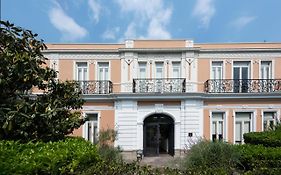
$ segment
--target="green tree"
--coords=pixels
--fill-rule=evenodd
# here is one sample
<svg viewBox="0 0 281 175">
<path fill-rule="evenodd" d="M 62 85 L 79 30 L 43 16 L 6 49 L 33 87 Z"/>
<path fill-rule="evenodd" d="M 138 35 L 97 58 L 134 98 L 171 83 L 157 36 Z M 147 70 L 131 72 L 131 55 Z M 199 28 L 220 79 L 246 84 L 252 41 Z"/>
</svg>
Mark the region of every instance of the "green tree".
<svg viewBox="0 0 281 175">
<path fill-rule="evenodd" d="M 60 139 L 82 125 L 85 120 L 80 118 L 81 114 L 79 110 L 81 109 L 84 102 L 81 98 L 78 89 L 79 85 L 74 82 L 61 82 L 56 79 L 57 75 L 56 71 L 46 66 L 46 59 L 41 51 L 47 48 L 42 40 L 36 40 L 37 34 L 33 34 L 32 31 L 23 29 L 8 22 L 1 21 L 0 42 L 0 139 L 28 141 L 33 140 L 40 140 L 47 141 Z M 42 93 L 39 95 L 29 94 L 33 88 L 39 89 Z"/>
</svg>

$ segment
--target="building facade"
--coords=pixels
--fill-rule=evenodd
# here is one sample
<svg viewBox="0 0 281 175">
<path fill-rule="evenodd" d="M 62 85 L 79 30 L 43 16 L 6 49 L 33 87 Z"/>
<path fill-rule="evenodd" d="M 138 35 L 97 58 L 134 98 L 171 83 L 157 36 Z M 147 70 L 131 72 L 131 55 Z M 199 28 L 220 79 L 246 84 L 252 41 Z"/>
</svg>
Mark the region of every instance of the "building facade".
<svg viewBox="0 0 281 175">
<path fill-rule="evenodd" d="M 243 133 L 269 129 L 279 122 L 281 105 L 281 43 L 226 43 L 198 44 L 190 40 L 128 40 L 121 44 L 48 44 L 48 50 L 44 51 L 44 55 L 49 58 L 48 65 L 58 71 L 58 79 L 63 80 L 75 80 L 79 82 L 83 96 L 86 101 L 83 107 L 83 116 L 87 116 L 90 120 L 78 129 L 74 131 L 74 135 L 81 136 L 93 143 L 97 142 L 98 131 L 114 128 L 117 132 L 117 139 L 114 144 L 121 147 L 124 152 L 131 152 L 135 154 L 135 150 L 143 150 L 144 156 L 164 154 L 178 155 L 197 140 L 201 138 L 212 140 L 222 140 L 232 143 L 243 144 Z"/>
</svg>

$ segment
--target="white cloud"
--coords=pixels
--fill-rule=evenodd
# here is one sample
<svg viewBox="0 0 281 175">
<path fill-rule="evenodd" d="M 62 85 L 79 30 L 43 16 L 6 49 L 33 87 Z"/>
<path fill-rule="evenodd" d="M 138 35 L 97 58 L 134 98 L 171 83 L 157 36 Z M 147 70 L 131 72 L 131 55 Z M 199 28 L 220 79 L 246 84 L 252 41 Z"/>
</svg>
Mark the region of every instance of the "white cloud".
<svg viewBox="0 0 281 175">
<path fill-rule="evenodd" d="M 215 13 L 216 10 L 214 4 L 214 0 L 197 0 L 195 6 L 193 10 L 193 14 L 194 16 L 199 18 L 200 22 L 200 26 L 205 27 L 203 28 L 208 28 L 209 26 L 209 24 L 212 18 Z"/>
<path fill-rule="evenodd" d="M 114 27 L 116 28 L 108 29 L 102 34 L 102 38 L 104 39 L 111 40 L 115 40 L 116 39 L 116 35 L 119 33 L 120 29 L 119 27 Z"/>
<path fill-rule="evenodd" d="M 74 19 L 67 15 L 58 3 L 55 3 L 55 6 L 51 8 L 49 12 L 48 13 L 49 18 L 53 26 L 57 29 L 62 33 L 62 38 L 60 39 L 67 41 L 73 41 L 85 37 L 87 34 L 88 33 L 86 29 L 82 27 L 74 21 Z"/>
<path fill-rule="evenodd" d="M 167 28 L 171 18 L 172 12 L 172 7 L 165 7 L 163 0 L 116 0 L 121 9 L 121 12 L 127 14 L 125 13 L 132 15 L 132 20 L 128 26 L 124 34 L 124 37 L 133 39 L 134 38 L 159 39 L 166 39 L 171 38 L 171 35 Z"/>
<path fill-rule="evenodd" d="M 256 18 L 255 16 L 242 16 L 234 20 L 231 24 L 231 26 L 235 27 L 237 30 L 240 30 L 250 23 L 254 21 Z"/>
<path fill-rule="evenodd" d="M 98 23 L 99 21 L 101 9 L 101 7 L 100 3 L 96 0 L 88 0 L 88 4 L 90 8 L 92 15 L 92 17 L 95 23 Z"/>
</svg>

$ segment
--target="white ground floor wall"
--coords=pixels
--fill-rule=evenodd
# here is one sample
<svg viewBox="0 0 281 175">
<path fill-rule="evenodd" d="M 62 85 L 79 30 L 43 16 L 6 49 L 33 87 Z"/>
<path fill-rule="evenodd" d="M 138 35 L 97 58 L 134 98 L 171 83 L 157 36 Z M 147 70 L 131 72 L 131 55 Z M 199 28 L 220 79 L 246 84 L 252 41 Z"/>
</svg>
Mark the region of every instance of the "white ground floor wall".
<svg viewBox="0 0 281 175">
<path fill-rule="evenodd" d="M 199 100 L 182 100 L 179 105 L 171 104 L 173 105 L 165 105 L 160 102 L 156 104 L 150 105 L 146 105 L 138 106 L 138 102 L 135 100 L 121 100 L 115 102 L 115 128 L 117 131 L 117 139 L 115 142 L 115 146 L 119 146 L 124 151 L 128 151 L 143 150 L 143 138 L 144 134 L 143 132 L 144 120 L 145 118 L 154 114 L 164 114 L 170 116 L 174 121 L 174 150 L 182 150 L 187 149 L 189 145 L 195 142 L 200 138 L 203 137 L 203 101 Z"/>
</svg>

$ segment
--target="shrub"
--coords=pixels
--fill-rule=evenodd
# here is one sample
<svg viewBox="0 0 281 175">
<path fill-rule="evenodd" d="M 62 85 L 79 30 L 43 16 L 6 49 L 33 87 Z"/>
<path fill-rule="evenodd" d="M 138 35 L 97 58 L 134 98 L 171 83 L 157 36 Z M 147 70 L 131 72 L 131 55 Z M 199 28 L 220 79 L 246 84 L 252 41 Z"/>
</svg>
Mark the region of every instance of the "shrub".
<svg viewBox="0 0 281 175">
<path fill-rule="evenodd" d="M 241 164 L 238 167 L 243 170 L 256 172 L 259 171 L 263 171 L 272 169 L 272 171 L 276 172 L 281 170 L 281 148 L 277 148 L 265 147 L 261 145 L 250 145 L 244 144 L 246 145 L 236 145 L 237 149 L 241 156 L 240 159 Z"/>
<path fill-rule="evenodd" d="M 23 144 L 18 142 L 10 141 L 0 141 L 0 174 L 71 174 L 77 171 L 80 171 L 91 166 L 101 160 L 97 152 L 96 146 L 82 139 L 76 138 L 69 138 L 56 142 L 50 142 L 46 143 L 40 142 L 33 143 L 31 142 Z"/>
<path fill-rule="evenodd" d="M 218 174 L 227 174 L 233 172 L 234 168 L 235 168 L 236 164 L 239 164 L 239 159 L 240 155 L 239 154 L 236 150 L 234 146 L 223 142 L 213 142 L 205 141 L 203 140 L 197 144 L 191 147 L 191 148 L 185 159 L 185 161 L 184 165 L 187 170 L 196 172 L 200 171 L 201 174 L 212 174 L 212 172 L 221 172 Z"/>
<path fill-rule="evenodd" d="M 135 162 L 131 163 L 119 162 L 120 163 L 112 162 L 108 163 L 104 162 L 99 162 L 99 163 L 95 165 L 81 173 L 83 175 L 101 174 L 114 175 L 149 175 L 147 174 L 156 175 L 163 175 L 161 174 L 170 175 L 178 175 L 183 174 L 196 175 L 192 172 L 189 172 L 189 173 L 181 171 L 176 169 L 166 168 L 153 168 L 150 166 L 141 166 L 137 163 Z"/>
<path fill-rule="evenodd" d="M 273 131 L 257 132 L 253 132 L 245 134 L 244 135 L 244 140 L 246 144 L 259 145 L 259 144 L 268 147 L 280 147 L 281 145 L 281 132 L 280 130 L 277 130 Z"/>
<path fill-rule="evenodd" d="M 268 147 L 281 147 L 281 125 L 279 124 L 273 128 L 269 131 L 259 132 L 253 132 L 244 134 L 244 140 L 246 144 L 258 145 L 262 145 Z"/>
</svg>

